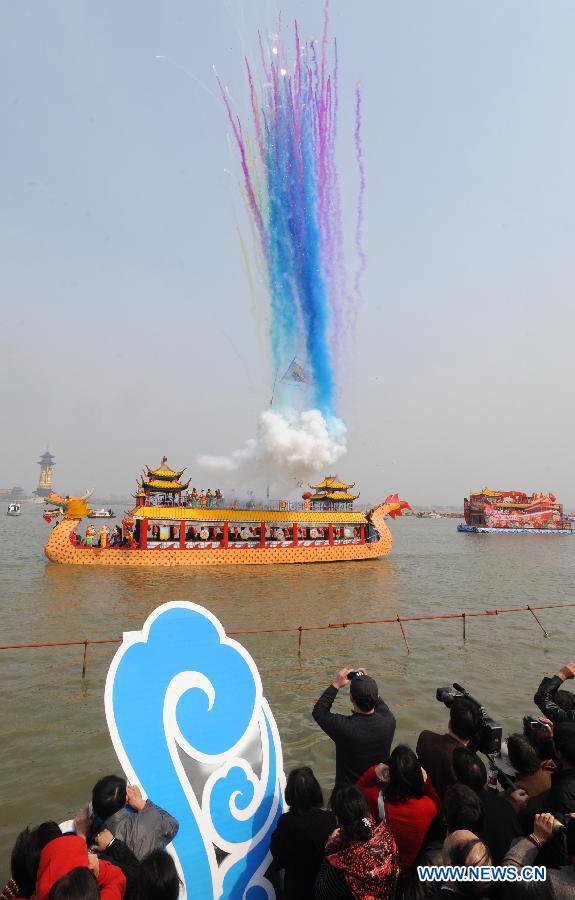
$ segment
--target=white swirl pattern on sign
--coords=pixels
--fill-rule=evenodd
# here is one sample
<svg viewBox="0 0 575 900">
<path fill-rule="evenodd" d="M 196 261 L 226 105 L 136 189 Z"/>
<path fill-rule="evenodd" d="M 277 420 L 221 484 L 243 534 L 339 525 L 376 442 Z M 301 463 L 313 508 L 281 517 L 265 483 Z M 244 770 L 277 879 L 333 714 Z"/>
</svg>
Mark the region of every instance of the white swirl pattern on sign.
<svg viewBox="0 0 575 900">
<path fill-rule="evenodd" d="M 181 827 L 171 847 L 184 885 L 184 897 L 269 900 L 275 893 L 264 875 L 270 861 L 269 840 L 283 807 L 283 762 L 279 735 L 267 701 L 263 697 L 260 677 L 252 658 L 240 644 L 226 636 L 220 622 L 207 610 L 188 601 L 175 601 L 159 607 L 148 618 L 141 632 L 126 633 L 110 667 L 105 688 L 106 717 L 115 750 L 129 780 L 140 785 L 142 792 L 177 818 Z"/>
</svg>

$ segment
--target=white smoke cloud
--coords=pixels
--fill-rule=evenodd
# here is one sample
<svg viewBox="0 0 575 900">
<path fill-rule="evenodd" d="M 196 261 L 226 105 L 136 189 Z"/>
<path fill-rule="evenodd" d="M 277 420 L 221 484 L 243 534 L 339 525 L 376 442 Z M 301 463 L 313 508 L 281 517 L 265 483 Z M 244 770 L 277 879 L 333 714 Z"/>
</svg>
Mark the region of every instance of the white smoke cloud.
<svg viewBox="0 0 575 900">
<path fill-rule="evenodd" d="M 346 452 L 346 426 L 340 419 L 334 418 L 326 420 L 318 409 L 312 409 L 289 415 L 270 410 L 261 413 L 256 436 L 247 440 L 242 448 L 235 450 L 228 456 L 200 456 L 197 460 L 198 465 L 213 472 L 230 473 L 262 467 L 303 479 L 315 472 L 327 472 Z"/>
</svg>

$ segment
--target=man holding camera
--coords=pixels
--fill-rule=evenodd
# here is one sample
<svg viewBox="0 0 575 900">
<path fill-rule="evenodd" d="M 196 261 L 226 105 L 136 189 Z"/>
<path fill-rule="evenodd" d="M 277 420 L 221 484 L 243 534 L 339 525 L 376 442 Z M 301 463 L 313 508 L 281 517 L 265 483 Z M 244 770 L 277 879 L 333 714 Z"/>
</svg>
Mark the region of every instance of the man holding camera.
<svg viewBox="0 0 575 900">
<path fill-rule="evenodd" d="M 336 772 L 334 793 L 346 784 L 355 784 L 361 775 L 372 766 L 382 761 L 387 762 L 396 727 L 395 717 L 386 704 L 379 696 L 377 683 L 363 670 L 344 668 L 338 672 L 333 682 L 323 693 L 314 706 L 312 714 L 316 722 L 335 743 L 336 753 Z M 351 716 L 332 713 L 331 708 L 340 689 L 349 684 L 353 712 Z"/>
<path fill-rule="evenodd" d="M 482 722 L 481 712 L 476 702 L 464 697 L 457 697 L 450 705 L 450 716 L 447 733 L 441 735 L 427 730 L 422 731 L 417 742 L 416 753 L 422 766 L 427 772 L 431 782 L 442 800 L 448 787 L 456 782 L 456 777 L 453 770 L 452 761 L 453 750 L 458 747 L 466 747 L 471 739 L 477 734 Z"/>
<path fill-rule="evenodd" d="M 561 834 L 562 854 L 566 856 L 565 863 L 557 868 L 547 867 L 545 883 L 519 879 L 514 883 L 505 884 L 505 893 L 512 898 L 531 900 L 565 900 L 574 896 L 575 892 L 575 820 L 571 820 Z M 557 824 L 552 814 L 542 813 L 535 816 L 533 829 L 529 836 L 518 839 L 512 844 L 503 861 L 503 866 L 512 866 L 520 872 L 524 867 L 537 865 L 540 861 L 538 857 L 543 847 L 558 840 Z"/>
<path fill-rule="evenodd" d="M 559 702 L 558 691 L 564 681 L 575 677 L 575 662 L 564 665 L 554 676 L 543 678 L 534 697 L 534 702 L 548 719 L 554 724 L 566 722 L 575 722 L 575 708 L 567 708 L 568 704 L 564 702 Z M 562 691 L 559 693 L 565 695 L 565 699 L 573 700 L 573 695 L 566 691 Z"/>
</svg>

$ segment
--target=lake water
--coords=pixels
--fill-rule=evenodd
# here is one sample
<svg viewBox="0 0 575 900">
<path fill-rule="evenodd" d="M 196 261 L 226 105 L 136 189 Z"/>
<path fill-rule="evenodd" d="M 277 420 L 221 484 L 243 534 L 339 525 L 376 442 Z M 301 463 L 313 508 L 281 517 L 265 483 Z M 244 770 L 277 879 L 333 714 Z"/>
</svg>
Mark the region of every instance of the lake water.
<svg viewBox="0 0 575 900">
<path fill-rule="evenodd" d="M 320 624 L 350 620 L 469 611 L 575 600 L 575 543 L 572 537 L 458 535 L 455 520 L 400 519 L 390 524 L 395 544 L 391 556 L 377 561 L 294 566 L 152 570 L 59 567 L 48 562 L 41 551 L 51 529 L 42 519 L 40 505 L 24 504 L 22 517 L 10 518 L 0 513 L 0 644 L 112 637 L 141 627 L 149 612 L 165 600 L 188 599 L 212 609 L 228 630 Z M 297 764 L 311 764 L 326 789 L 330 788 L 334 770 L 333 746 L 310 718 L 313 703 L 341 666 L 365 666 L 378 681 L 381 693 L 398 717 L 397 738 L 414 744 L 421 728 L 443 729 L 447 718 L 445 708 L 435 701 L 435 687 L 461 681 L 508 731 L 518 728 L 523 714 L 533 710 L 532 698 L 541 677 L 574 658 L 575 608 L 538 613 L 550 636 L 547 640 L 529 612 L 467 620 L 467 643 L 463 645 L 461 621 L 418 622 L 405 625 L 411 653 L 407 653 L 398 625 L 370 625 L 304 634 L 301 658 L 297 653 L 297 635 L 251 635 L 240 638 L 255 659 L 281 734 L 286 770 Z M 90 647 L 86 679 L 81 679 L 82 647 L 0 652 L 0 696 L 3 736 L 0 763 L 0 879 L 8 874 L 9 854 L 16 834 L 27 824 L 51 818 L 66 820 L 88 797 L 96 779 L 118 767 L 105 724 L 103 695 L 106 672 L 117 645 Z M 336 707 L 345 712 L 349 702 L 343 691 Z"/>
</svg>

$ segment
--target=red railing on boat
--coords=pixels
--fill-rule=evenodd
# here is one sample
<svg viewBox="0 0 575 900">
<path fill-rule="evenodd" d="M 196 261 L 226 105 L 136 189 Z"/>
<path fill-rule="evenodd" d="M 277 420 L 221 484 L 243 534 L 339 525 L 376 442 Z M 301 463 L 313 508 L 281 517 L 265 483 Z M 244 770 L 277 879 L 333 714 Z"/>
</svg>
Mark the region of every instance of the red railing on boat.
<svg viewBox="0 0 575 900">
<path fill-rule="evenodd" d="M 374 534 L 367 535 L 365 523 L 343 525 L 331 523 L 308 527 L 296 522 L 286 529 L 263 522 L 256 525 L 243 524 L 230 526 L 227 521 L 218 524 L 190 525 L 184 519 L 178 522 L 158 524 L 145 517 L 136 521 L 134 536 L 137 549 L 228 549 L 241 550 L 245 548 L 282 548 L 363 544 L 377 538 Z M 130 549 L 125 540 L 118 537 L 121 530 L 119 525 L 105 545 L 107 549 Z M 75 547 L 90 549 L 103 546 L 98 540 L 85 545 L 83 539 L 76 531 L 72 531 L 69 538 Z"/>
</svg>

